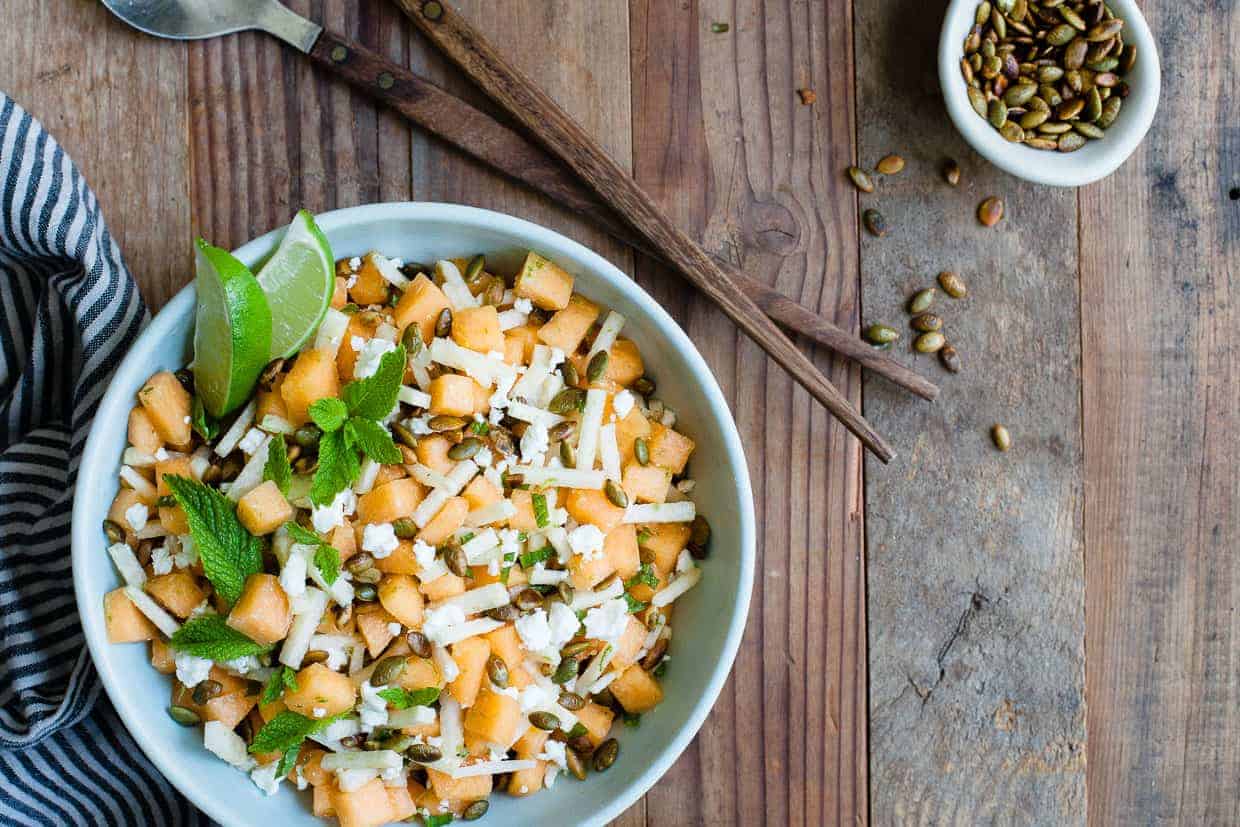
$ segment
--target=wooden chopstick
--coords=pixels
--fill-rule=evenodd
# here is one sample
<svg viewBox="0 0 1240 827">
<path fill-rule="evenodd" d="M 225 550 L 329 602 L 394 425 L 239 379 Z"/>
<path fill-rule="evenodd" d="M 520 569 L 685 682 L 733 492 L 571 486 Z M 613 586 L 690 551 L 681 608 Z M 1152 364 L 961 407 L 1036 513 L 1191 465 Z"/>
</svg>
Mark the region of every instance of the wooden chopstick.
<svg viewBox="0 0 1240 827">
<path fill-rule="evenodd" d="M 362 90 L 430 133 L 500 173 L 543 194 L 570 211 L 585 216 L 613 236 L 657 260 L 663 258 L 654 247 L 593 195 L 567 168 L 521 134 L 407 69 L 395 67 L 375 52 L 325 31 L 309 53 L 311 58 L 353 81 L 356 89 Z M 833 323 L 731 265 L 716 259 L 716 263 L 771 317 L 791 331 L 817 341 L 921 397 L 934 401 L 939 389 L 935 384 Z"/>
<path fill-rule="evenodd" d="M 889 462 L 895 453 L 886 441 L 744 291 L 706 252 L 670 221 L 633 179 L 558 105 L 512 65 L 445 2 L 438 0 L 395 0 L 401 8 L 427 36 L 480 87 L 580 176 L 598 195 L 662 251 L 671 263 L 802 385 L 883 462 Z"/>
</svg>

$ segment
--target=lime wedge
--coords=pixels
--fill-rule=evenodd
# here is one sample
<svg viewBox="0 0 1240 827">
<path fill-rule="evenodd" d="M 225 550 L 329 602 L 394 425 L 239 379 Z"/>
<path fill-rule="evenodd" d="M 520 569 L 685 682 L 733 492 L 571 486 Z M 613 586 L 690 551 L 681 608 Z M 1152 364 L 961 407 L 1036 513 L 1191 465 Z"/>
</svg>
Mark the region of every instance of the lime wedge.
<svg viewBox="0 0 1240 827">
<path fill-rule="evenodd" d="M 258 282 L 266 294 L 272 317 L 270 358 L 284 358 L 296 353 L 317 329 L 326 313 L 335 287 L 335 276 L 332 251 L 327 240 L 308 211 L 302 210 L 296 214 L 278 248 L 257 274 Z"/>
<path fill-rule="evenodd" d="M 196 243 L 196 270 L 197 312 L 194 339 L 194 373 L 196 390 L 206 410 L 215 417 L 220 417 L 242 405 L 249 397 L 261 372 L 268 362 L 272 328 L 272 317 L 263 290 L 249 269 L 230 254 L 199 239 Z"/>
</svg>

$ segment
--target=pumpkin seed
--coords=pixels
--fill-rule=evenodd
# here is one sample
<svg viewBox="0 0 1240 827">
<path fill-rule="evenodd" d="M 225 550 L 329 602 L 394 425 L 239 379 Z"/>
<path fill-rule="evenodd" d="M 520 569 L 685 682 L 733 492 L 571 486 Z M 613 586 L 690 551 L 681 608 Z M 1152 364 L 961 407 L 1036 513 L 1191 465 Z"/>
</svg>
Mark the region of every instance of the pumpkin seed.
<svg viewBox="0 0 1240 827">
<path fill-rule="evenodd" d="M 567 441 L 560 441 L 558 450 L 560 459 L 563 466 L 567 468 L 572 468 L 576 466 L 576 454 L 571 444 Z"/>
<path fill-rule="evenodd" d="M 270 391 L 273 383 L 283 369 L 285 362 L 284 358 L 276 358 L 268 363 L 260 374 L 257 383 L 263 390 Z"/>
<path fill-rule="evenodd" d="M 925 353 L 934 353 L 941 349 L 945 343 L 945 339 L 942 333 L 935 331 L 921 334 L 914 342 L 914 347 L 918 352 Z"/>
<path fill-rule="evenodd" d="M 1078 132 L 1069 132 L 1061 135 L 1058 140 L 1057 147 L 1059 151 L 1064 153 L 1076 151 L 1085 145 L 1087 139 L 1083 135 Z"/>
<path fill-rule="evenodd" d="M 985 94 L 978 89 L 970 86 L 966 91 L 972 108 L 976 111 L 979 116 L 986 118 L 988 114 L 988 103 Z"/>
<path fill-rule="evenodd" d="M 455 541 L 451 541 L 442 548 L 444 562 L 450 572 L 460 577 L 465 577 L 469 571 L 466 553 L 461 545 Z"/>
<path fill-rule="evenodd" d="M 576 678 L 579 670 L 579 660 L 577 656 L 570 656 L 562 659 L 553 676 L 553 681 L 558 684 L 565 684 Z"/>
<path fill-rule="evenodd" d="M 409 324 L 401 335 L 401 343 L 405 348 L 408 355 L 413 356 L 420 352 L 423 347 L 423 343 L 419 326 L 416 324 Z"/>
<path fill-rule="evenodd" d="M 567 605 L 571 605 L 576 592 L 573 587 L 566 579 L 557 584 L 556 589 L 560 601 Z"/>
<path fill-rule="evenodd" d="M 594 753 L 592 761 L 593 769 L 597 772 L 601 772 L 605 771 L 613 765 L 618 755 L 619 749 L 619 742 L 614 738 L 609 738 L 601 744 Z"/>
<path fill-rule="evenodd" d="M 629 501 L 627 494 L 613 479 L 607 479 L 604 483 L 604 492 L 606 497 L 610 503 L 618 508 L 627 508 Z"/>
<path fill-rule="evenodd" d="M 534 589 L 530 588 L 526 588 L 522 590 L 512 599 L 517 608 L 523 611 L 530 611 L 541 607 L 543 603 L 542 597 L 540 593 Z"/>
<path fill-rule="evenodd" d="M 1113 57 L 1107 57 L 1097 60 L 1087 60 L 1084 67 L 1096 73 L 1110 73 L 1119 67 L 1120 59 Z M 1099 83 L 1097 76 L 1095 78 L 1095 85 L 1106 86 L 1113 86 L 1115 83 Z"/>
<path fill-rule="evenodd" d="M 908 311 L 912 314 L 921 314 L 928 310 L 933 303 L 937 292 L 935 288 L 931 287 L 922 289 L 913 295 L 908 304 Z"/>
<path fill-rule="evenodd" d="M 601 350 L 590 359 L 588 364 L 586 373 L 588 382 L 593 383 L 597 382 L 605 376 L 609 361 L 609 353 L 605 350 Z"/>
<path fill-rule="evenodd" d="M 447 453 L 448 458 L 457 461 L 462 461 L 473 457 L 483 448 L 483 441 L 475 437 L 471 437 L 463 440 L 450 448 Z"/>
<path fill-rule="evenodd" d="M 881 159 L 876 166 L 877 171 L 885 175 L 894 175 L 899 173 L 905 168 L 905 161 L 899 154 L 890 154 Z"/>
<path fill-rule="evenodd" d="M 574 363 L 570 360 L 566 359 L 560 366 L 561 376 L 566 386 L 573 387 L 579 384 L 580 378 L 579 373 Z"/>
<path fill-rule="evenodd" d="M 1058 7 L 1058 11 L 1063 20 L 1068 24 L 1079 31 L 1085 31 L 1087 27 L 1085 20 L 1067 5 L 1062 5 Z"/>
<path fill-rule="evenodd" d="M 369 583 L 363 583 L 354 588 L 354 596 L 357 601 L 362 602 L 374 602 L 377 598 L 377 591 L 374 585 Z"/>
<path fill-rule="evenodd" d="M 866 329 L 865 338 L 873 344 L 887 344 L 895 341 L 899 339 L 899 333 L 891 326 L 880 324 L 872 324 Z"/>
<path fill-rule="evenodd" d="M 521 616 L 521 611 L 514 605 L 510 603 L 488 610 L 485 614 L 492 619 L 502 622 L 513 622 Z"/>
<path fill-rule="evenodd" d="M 1025 135 L 1023 130 L 1018 124 L 1011 121 L 1007 121 L 999 129 L 1000 135 L 1006 140 L 1010 142 L 1017 143 L 1023 141 Z"/>
<path fill-rule="evenodd" d="M 1010 434 L 1007 428 L 1000 424 L 994 424 L 991 430 L 991 437 L 997 449 L 1004 452 L 1008 451 L 1011 445 L 1011 439 Z"/>
<path fill-rule="evenodd" d="M 1037 73 L 1037 79 L 1040 84 L 1048 84 L 1056 82 L 1062 78 L 1064 74 L 1064 69 L 1060 66 L 1052 64 L 1039 66 Z"/>
<path fill-rule="evenodd" d="M 221 683 L 210 679 L 200 682 L 193 689 L 191 693 L 191 698 L 195 704 L 200 706 L 205 704 L 210 700 L 220 695 L 224 689 Z"/>
<path fill-rule="evenodd" d="M 1104 129 L 1109 128 L 1117 117 L 1123 102 L 1121 98 L 1117 97 L 1110 97 L 1104 103 L 1102 107 L 1102 111 L 1096 123 Z"/>
<path fill-rule="evenodd" d="M 421 658 L 430 658 L 433 653 L 433 648 L 428 638 L 421 631 L 410 631 L 405 638 L 413 654 Z"/>
<path fill-rule="evenodd" d="M 561 390 L 553 398 L 548 406 L 548 410 L 556 414 L 563 415 L 576 411 L 585 400 L 585 392 L 578 388 L 569 387 Z"/>
<path fill-rule="evenodd" d="M 571 774 L 578 780 L 585 780 L 587 776 L 587 772 L 586 765 L 577 750 L 573 749 L 569 749 L 565 751 L 565 759 L 566 767 Z"/>
<path fill-rule="evenodd" d="M 1037 84 L 1030 82 L 1021 82 L 1012 86 L 1004 93 L 1003 100 L 1008 107 L 1016 107 L 1023 106 L 1029 102 L 1036 94 L 1038 89 Z"/>
<path fill-rule="evenodd" d="M 1078 122 L 1073 125 L 1074 130 L 1081 135 L 1087 138 L 1094 139 L 1098 139 L 1103 137 L 1105 133 L 1103 129 L 1092 123 L 1084 122 Z"/>
<path fill-rule="evenodd" d="M 459 417 L 441 414 L 433 417 L 429 420 L 428 425 L 432 431 L 439 433 L 459 430 L 465 427 L 467 423 L 466 419 Z"/>
<path fill-rule="evenodd" d="M 979 25 L 985 24 L 989 20 L 991 12 L 991 3 L 984 0 L 978 6 L 975 12 L 975 23 Z"/>
<path fill-rule="evenodd" d="M 464 274 L 464 279 L 468 282 L 473 282 L 482 272 L 485 266 L 486 261 L 484 255 L 478 254 L 471 258 L 466 267 Z"/>
<path fill-rule="evenodd" d="M 1045 122 L 1037 127 L 1038 132 L 1045 134 L 1058 135 L 1070 132 L 1072 128 L 1070 124 L 1059 121 Z"/>
<path fill-rule="evenodd" d="M 383 573 L 376 568 L 369 568 L 363 570 L 355 575 L 355 579 L 360 582 L 376 585 L 383 579 Z"/>
<path fill-rule="evenodd" d="M 103 531 L 111 544 L 122 543 L 125 541 L 125 531 L 119 523 L 110 519 L 104 519 L 102 523 Z"/>
<path fill-rule="evenodd" d="M 655 382 L 647 376 L 643 376 L 633 381 L 631 389 L 644 397 L 648 397 L 655 392 L 656 388 Z"/>
<path fill-rule="evenodd" d="M 1103 21 L 1092 27 L 1085 33 L 1085 40 L 1092 42 L 1098 42 L 1108 40 L 1120 33 L 1124 26 L 1124 20 L 1117 18 L 1112 18 Z"/>
<path fill-rule="evenodd" d="M 709 545 L 711 537 L 711 526 L 705 517 L 699 514 L 695 516 L 691 524 L 690 539 L 687 545 L 692 557 L 699 560 L 704 559 L 709 555 Z"/>
<path fill-rule="evenodd" d="M 553 731 L 559 728 L 560 724 L 559 718 L 552 713 L 542 710 L 529 713 L 529 723 L 536 728 L 546 731 Z"/>
<path fill-rule="evenodd" d="M 952 373 L 959 373 L 961 369 L 961 361 L 958 353 L 952 345 L 946 343 L 939 351 L 939 358 L 945 368 Z"/>
<path fill-rule="evenodd" d="M 450 308 L 444 308 L 437 318 L 434 329 L 434 333 L 437 338 L 445 338 L 450 334 L 453 320 L 453 315 Z"/>
<path fill-rule="evenodd" d="M 372 553 L 365 551 L 359 551 L 348 559 L 345 563 L 345 567 L 351 574 L 356 575 L 375 566 L 375 559 Z"/>
<path fill-rule="evenodd" d="M 916 330 L 923 332 L 931 332 L 941 330 L 942 326 L 942 318 L 932 313 L 925 313 L 914 317 L 911 321 L 911 326 Z"/>
<path fill-rule="evenodd" d="M 1026 136 L 1025 145 L 1036 149 L 1047 150 L 1053 150 L 1057 149 L 1057 141 L 1035 135 Z"/>
<path fill-rule="evenodd" d="M 1004 212 L 1004 202 L 1000 198 L 992 196 L 985 199 L 979 204 L 978 211 L 978 218 L 981 224 L 988 227 L 993 227 L 1002 219 Z"/>
<path fill-rule="evenodd" d="M 566 420 L 551 427 L 548 431 L 549 438 L 553 441 L 560 441 L 568 439 L 576 432 L 576 423 L 571 420 Z"/>
<path fill-rule="evenodd" d="M 1134 44 L 1127 44 L 1124 48 L 1121 54 L 1120 65 L 1119 67 L 1122 73 L 1126 75 L 1130 73 L 1135 65 L 1137 54 L 1137 46 Z"/>
<path fill-rule="evenodd" d="M 188 707 L 176 705 L 173 705 L 168 708 L 168 715 L 179 725 L 188 727 L 196 725 L 201 722 L 201 716 L 196 712 Z"/>
<path fill-rule="evenodd" d="M 494 685 L 502 689 L 507 687 L 509 682 L 509 672 L 505 661 L 497 655 L 492 655 L 487 662 L 487 673 L 490 680 Z"/>
<path fill-rule="evenodd" d="M 634 443 L 634 455 L 640 465 L 645 466 L 649 464 L 650 457 L 648 444 L 645 438 L 637 437 Z"/>
<path fill-rule="evenodd" d="M 853 184 L 858 190 L 866 193 L 870 193 L 874 192 L 874 184 L 868 173 L 855 166 L 851 166 L 847 168 L 847 173 Z"/>
<path fill-rule="evenodd" d="M 401 517 L 392 522 L 393 531 L 396 536 L 401 539 L 412 539 L 418 534 L 418 528 L 412 519 L 405 517 Z"/>
<path fill-rule="evenodd" d="M 873 235 L 877 237 L 882 237 L 888 234 L 888 228 L 884 217 L 876 210 L 871 208 L 865 210 L 862 215 L 863 223 L 867 230 Z"/>
<path fill-rule="evenodd" d="M 988 119 L 991 125 L 997 129 L 1003 126 L 1007 118 L 1008 110 L 1007 106 L 1002 99 L 995 98 L 989 102 L 988 111 Z"/>
<path fill-rule="evenodd" d="M 462 812 L 462 819 L 465 821 L 473 821 L 478 820 L 485 816 L 489 809 L 489 801 L 486 799 L 478 799 L 469 804 Z"/>
<path fill-rule="evenodd" d="M 581 709 L 586 705 L 586 700 L 580 695 L 570 692 L 565 691 L 560 693 L 557 703 L 561 706 L 570 711 L 576 711 Z"/>
<path fill-rule="evenodd" d="M 569 643 L 562 647 L 560 654 L 562 658 L 572 656 L 581 656 L 593 648 L 593 644 L 587 640 L 581 640 Z"/>
<path fill-rule="evenodd" d="M 945 181 L 952 186 L 957 186 L 960 180 L 961 172 L 959 164 L 954 159 L 949 159 L 944 163 L 943 170 L 943 176 Z"/>
<path fill-rule="evenodd" d="M 641 660 L 641 665 L 644 670 L 649 671 L 657 667 L 665 655 L 669 645 L 667 637 L 660 637 L 655 643 L 645 657 Z"/>
<path fill-rule="evenodd" d="M 322 436 L 322 430 L 316 425 L 311 422 L 296 429 L 292 436 L 292 441 L 299 446 L 303 448 L 311 448 L 317 446 Z"/>
<path fill-rule="evenodd" d="M 415 743 L 409 747 L 405 753 L 411 761 L 418 763 L 425 764 L 433 763 L 442 759 L 443 755 L 440 749 L 430 744 L 422 743 Z"/>
<path fill-rule="evenodd" d="M 1065 23 L 1055 27 L 1047 33 L 1045 39 L 1047 43 L 1053 46 L 1065 46 L 1077 36 L 1077 31 L 1072 26 Z"/>
<path fill-rule="evenodd" d="M 967 287 L 960 275 L 952 271 L 943 271 L 938 276 L 938 281 L 943 291 L 953 298 L 957 299 L 967 297 Z"/>
<path fill-rule="evenodd" d="M 407 664 L 406 659 L 400 656 L 391 656 L 381 659 L 372 673 L 370 681 L 373 686 L 386 685 L 393 683 L 405 672 Z"/>
</svg>

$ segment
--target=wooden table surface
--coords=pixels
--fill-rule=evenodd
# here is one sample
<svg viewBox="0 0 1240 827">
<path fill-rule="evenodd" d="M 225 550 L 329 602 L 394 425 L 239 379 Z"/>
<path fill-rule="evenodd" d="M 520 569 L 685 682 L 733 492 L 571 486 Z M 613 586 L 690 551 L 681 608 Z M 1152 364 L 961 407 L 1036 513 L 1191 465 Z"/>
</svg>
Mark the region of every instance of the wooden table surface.
<svg viewBox="0 0 1240 827">
<path fill-rule="evenodd" d="M 8 0 L 0 40 L 0 86 L 50 127 L 86 174 L 152 310 L 190 280 L 192 235 L 229 248 L 284 223 L 299 206 L 318 211 L 374 201 L 417 199 L 475 204 L 541 222 L 591 246 L 633 274 L 684 326 L 719 377 L 746 443 L 761 528 L 758 573 L 747 633 L 732 676 L 700 735 L 665 778 L 619 824 L 1240 823 L 1240 613 L 1238 430 L 1240 415 L 1240 313 L 1231 290 L 1240 273 L 1240 5 L 1146 2 L 1165 70 L 1158 121 L 1137 154 L 1108 180 L 1076 191 L 1030 186 L 990 167 L 965 146 L 944 117 L 933 63 L 941 8 L 907 0 L 559 0 L 461 0 L 460 9 L 587 128 L 704 246 L 846 327 L 903 319 L 900 303 L 945 268 L 964 274 L 971 296 L 940 305 L 966 369 L 953 377 L 903 346 L 896 352 L 944 386 L 939 403 L 923 403 L 815 349 L 812 356 L 901 452 L 890 466 L 864 461 L 856 443 L 716 311 L 669 274 L 548 202 L 522 191 L 375 108 L 274 41 L 252 33 L 192 45 L 157 41 L 124 28 L 92 0 Z M 296 0 L 288 5 L 399 60 L 476 103 L 486 105 L 384 0 Z M 908 159 L 907 170 L 860 197 L 841 173 L 854 159 L 869 167 L 890 151 Z M 973 210 L 986 195 L 1005 197 L 1008 217 L 994 230 L 977 225 Z M 881 240 L 859 231 L 859 208 L 879 207 L 894 229 Z M 994 452 L 986 432 L 995 421 L 1011 428 L 1013 450 Z M 959 188 L 945 186 L 937 170 L 951 156 L 964 168 Z M 818 101 L 804 106 L 795 90 L 814 89 Z"/>
</svg>

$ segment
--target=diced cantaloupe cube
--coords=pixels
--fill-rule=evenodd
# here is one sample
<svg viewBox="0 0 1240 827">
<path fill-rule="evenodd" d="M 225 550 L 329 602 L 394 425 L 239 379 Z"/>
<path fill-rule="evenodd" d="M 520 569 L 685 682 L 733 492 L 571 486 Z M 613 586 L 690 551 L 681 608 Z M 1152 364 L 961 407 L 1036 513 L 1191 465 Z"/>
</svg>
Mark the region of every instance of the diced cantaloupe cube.
<svg viewBox="0 0 1240 827">
<path fill-rule="evenodd" d="M 618 338 L 609 350 L 609 358 L 605 378 L 621 386 L 628 386 L 646 372 L 639 348 L 633 341 L 626 338 Z"/>
<path fill-rule="evenodd" d="M 537 337 L 538 325 L 528 323 L 518 327 L 512 328 L 504 332 L 504 346 L 503 351 L 505 361 L 510 364 L 529 364 L 533 357 L 533 349 L 539 342 Z"/>
<path fill-rule="evenodd" d="M 682 473 L 695 446 L 694 440 L 658 423 L 651 423 L 652 432 L 649 441 L 650 463 L 670 469 L 675 474 Z"/>
<path fill-rule="evenodd" d="M 407 786 L 398 786 L 394 787 L 385 787 L 389 802 L 388 818 L 393 822 L 404 821 L 411 818 L 416 812 L 416 804 Z"/>
<path fill-rule="evenodd" d="M 475 406 L 474 387 L 476 383 L 468 376 L 444 373 L 433 379 L 430 384 L 429 394 L 431 398 L 430 414 L 464 417 L 472 414 Z"/>
<path fill-rule="evenodd" d="M 419 438 L 415 453 L 420 463 L 441 474 L 447 474 L 455 464 L 447 455 L 453 444 L 449 439 L 441 434 L 435 434 Z"/>
<path fill-rule="evenodd" d="M 402 333 L 409 324 L 417 324 L 424 342 L 429 344 L 434 337 L 435 324 L 442 311 L 451 307 L 449 300 L 439 287 L 424 274 L 418 274 L 402 295 L 393 311 L 395 323 Z"/>
<path fill-rule="evenodd" d="M 613 645 L 613 653 L 610 665 L 611 669 L 619 671 L 634 663 L 642 647 L 648 632 L 647 628 L 631 614 L 627 620 L 625 631 Z"/>
<path fill-rule="evenodd" d="M 640 563 L 640 555 L 636 537 L 636 527 L 630 524 L 621 524 L 612 529 L 604 538 L 603 552 L 610 562 L 613 568 L 621 578 L 627 580 L 637 573 Z"/>
<path fill-rule="evenodd" d="M 309 420 L 308 411 L 311 404 L 320 399 L 338 396 L 339 384 L 335 359 L 329 351 L 311 348 L 304 350 L 298 355 L 280 387 L 280 392 L 286 407 L 288 421 L 295 426 L 304 424 Z"/>
<path fill-rule="evenodd" d="M 542 752 L 550 733 L 531 726 L 513 746 L 517 759 L 537 760 L 537 765 L 532 768 L 514 772 L 509 779 L 507 790 L 511 795 L 520 797 L 532 794 L 542 789 L 546 771 L 546 762 L 536 759 Z"/>
<path fill-rule="evenodd" d="M 517 734 L 517 728 L 523 718 L 519 702 L 507 695 L 493 692 L 488 688 L 484 688 L 478 695 L 474 703 L 465 714 L 464 721 L 465 729 L 492 743 L 501 744 L 511 743 Z"/>
<path fill-rule="evenodd" d="M 490 644 L 480 636 L 466 639 L 452 645 L 450 649 L 453 658 L 460 670 L 458 676 L 449 685 L 448 690 L 464 709 L 472 706 L 482 685 L 486 664 L 490 656 Z"/>
<path fill-rule="evenodd" d="M 287 635 L 292 617 L 289 600 L 276 575 L 257 573 L 247 578 L 241 597 L 229 613 L 227 624 L 256 642 L 267 645 L 276 643 Z"/>
<path fill-rule="evenodd" d="M 152 637 L 150 643 L 150 661 L 154 669 L 163 674 L 171 674 L 175 672 L 175 653 L 168 644 L 158 637 Z"/>
<path fill-rule="evenodd" d="M 626 510 L 613 505 L 601 490 L 585 489 L 572 489 L 565 499 L 565 507 L 571 517 L 580 523 L 594 525 L 606 534 L 616 526 L 620 524 Z"/>
<path fill-rule="evenodd" d="M 659 523 L 639 527 L 638 535 L 644 539 L 639 540 L 639 546 L 654 554 L 652 564 L 658 574 L 665 578 L 674 568 L 680 553 L 687 545 L 690 537 L 691 526 L 687 523 Z"/>
<path fill-rule="evenodd" d="M 357 631 L 361 636 L 371 657 L 377 657 L 396 636 L 390 627 L 391 623 L 395 622 L 395 618 L 381 605 L 376 603 L 358 605 L 354 612 Z"/>
<path fill-rule="evenodd" d="M 606 554 L 600 554 L 589 559 L 582 555 L 575 555 L 569 560 L 568 569 L 570 575 L 569 582 L 576 589 L 591 589 L 596 585 L 615 571 L 613 563 Z"/>
<path fill-rule="evenodd" d="M 140 503 L 149 507 L 153 505 L 158 495 L 147 496 L 131 488 L 120 487 L 109 508 L 107 518 L 121 526 L 129 540 L 133 540 L 133 530 L 126 517 L 126 511 L 134 505 Z M 131 542 L 131 546 L 137 544 Z"/>
<path fill-rule="evenodd" d="M 595 703 L 591 701 L 574 713 L 577 717 L 579 722 L 586 728 L 588 736 L 592 744 L 596 747 L 606 739 L 611 728 L 615 713 L 609 708 Z"/>
<path fill-rule="evenodd" d="M 289 780 L 295 781 L 297 776 L 297 770 L 299 767 L 301 777 L 313 786 L 329 783 L 332 779 L 331 773 L 321 767 L 321 762 L 327 751 L 307 740 L 303 742 L 300 748 L 294 769 L 291 769 L 288 776 Z"/>
<path fill-rule="evenodd" d="M 465 589 L 465 579 L 452 573 L 442 574 L 434 580 L 420 585 L 421 590 L 428 601 L 435 602 L 464 593 Z"/>
<path fill-rule="evenodd" d="M 339 310 L 345 307 L 348 303 L 347 277 L 337 275 L 335 278 L 335 284 L 332 296 L 329 305 L 334 309 Z"/>
<path fill-rule="evenodd" d="M 351 315 L 343 337 L 335 354 L 336 371 L 340 381 L 349 381 L 353 379 L 357 359 L 362 343 L 374 337 L 382 321 L 380 314 L 372 312 L 360 312 Z M 354 338 L 362 340 L 356 343 Z"/>
<path fill-rule="evenodd" d="M 182 508 L 178 505 L 160 506 L 157 513 L 158 519 L 162 527 L 170 534 L 182 535 L 190 533 L 188 520 Z"/>
<path fill-rule="evenodd" d="M 352 708 L 356 699 L 356 690 L 353 683 L 347 676 L 333 671 L 321 663 L 314 663 L 300 670 L 296 676 L 297 690 L 286 689 L 283 698 L 289 710 L 311 718 L 330 717 Z M 325 710 L 316 715 L 316 710 Z"/>
<path fill-rule="evenodd" d="M 615 699 L 631 714 L 640 714 L 651 710 L 662 701 L 663 694 L 657 679 L 636 664 L 628 666 L 620 676 L 613 680 L 609 686 Z"/>
<path fill-rule="evenodd" d="M 239 520 L 250 533 L 256 536 L 268 535 L 293 518 L 295 510 L 282 493 L 274 480 L 268 480 L 252 489 L 241 497 L 237 504 L 236 513 Z"/>
<path fill-rule="evenodd" d="M 618 420 L 616 424 L 616 438 L 622 464 L 626 465 L 634 460 L 636 439 L 649 437 L 651 430 L 650 423 L 635 404 L 626 416 Z"/>
<path fill-rule="evenodd" d="M 456 530 L 462 526 L 470 508 L 468 502 L 464 497 L 450 497 L 440 510 L 419 532 L 418 538 L 430 545 L 437 546 L 448 540 Z"/>
<path fill-rule="evenodd" d="M 665 501 L 672 479 L 672 473 L 669 469 L 652 464 L 644 466 L 633 460 L 624 467 L 622 479 L 622 487 L 631 500 L 648 503 L 661 503 Z"/>
<path fill-rule="evenodd" d="M 503 492 L 483 475 L 479 474 L 464 489 L 461 494 L 468 502 L 471 511 L 491 505 L 503 499 Z"/>
<path fill-rule="evenodd" d="M 204 601 L 205 595 L 193 575 L 186 571 L 173 571 L 166 574 L 155 576 L 148 579 L 144 588 L 157 602 L 178 618 L 185 619 Z"/>
<path fill-rule="evenodd" d="M 124 643 L 159 640 L 159 631 L 132 602 L 125 593 L 122 587 L 105 594 L 104 601 L 105 625 L 110 643 Z"/>
<path fill-rule="evenodd" d="M 171 372 L 162 371 L 152 375 L 138 393 L 138 398 L 150 421 L 165 443 L 177 451 L 187 450 L 191 444 L 192 434 L 190 420 L 191 396 Z M 216 416 L 227 412 L 215 411 Z"/>
<path fill-rule="evenodd" d="M 406 658 L 406 668 L 397 679 L 397 683 L 403 688 L 410 691 L 432 687 L 442 689 L 445 684 L 441 673 L 435 662 L 429 658 L 420 658 L 414 654 Z"/>
<path fill-rule="evenodd" d="M 569 355 L 576 350 L 599 315 L 601 310 L 599 306 L 578 294 L 571 297 L 567 306 L 557 312 L 538 331 L 538 340 L 551 347 L 558 347 Z"/>
<path fill-rule="evenodd" d="M 390 288 L 390 284 L 380 273 L 375 259 L 376 253 L 372 252 L 364 256 L 353 285 L 349 290 L 349 296 L 357 305 L 387 304 Z"/>
<path fill-rule="evenodd" d="M 332 529 L 328 536 L 328 541 L 339 553 L 342 562 L 347 560 L 357 552 L 357 540 L 355 529 L 346 517 L 343 524 Z"/>
<path fill-rule="evenodd" d="M 204 721 L 217 721 L 232 730 L 257 706 L 258 695 L 247 695 L 248 685 L 247 681 L 231 674 L 218 667 L 212 667 L 209 673 L 209 678 L 221 684 L 222 690 L 220 694 L 210 699 L 204 704 L 193 703 L 192 690 L 177 681 L 173 681 L 172 704 L 189 708 L 199 715 Z"/>
<path fill-rule="evenodd" d="M 287 420 L 288 416 L 287 408 L 280 390 L 285 378 L 285 374 L 280 374 L 273 380 L 270 389 L 260 387 L 255 396 L 257 404 L 255 418 L 255 423 L 262 423 L 267 416 L 272 416 Z"/>
<path fill-rule="evenodd" d="M 191 459 L 187 456 L 176 456 L 155 462 L 155 479 L 158 495 L 162 497 L 171 494 L 171 488 L 167 483 L 165 476 L 179 476 L 189 478 L 193 478 Z"/>
<path fill-rule="evenodd" d="M 415 479 L 404 477 L 375 487 L 358 499 L 357 516 L 359 524 L 380 523 L 390 523 L 400 518 L 411 516 L 424 497 L 422 487 Z"/>
<path fill-rule="evenodd" d="M 413 543 L 409 540 L 401 540 L 396 548 L 388 557 L 375 559 L 375 569 L 386 574 L 403 575 L 414 575 L 420 570 L 413 552 Z"/>
<path fill-rule="evenodd" d="M 509 500 L 516 509 L 516 513 L 507 519 L 508 527 L 520 531 L 531 532 L 539 530 L 533 507 L 532 492 L 517 488 L 510 493 Z"/>
<path fill-rule="evenodd" d="M 349 792 L 342 791 L 337 787 L 331 792 L 331 802 L 341 827 L 379 827 L 391 821 L 391 802 L 382 779 L 374 778 L 356 790 Z"/>
<path fill-rule="evenodd" d="M 502 352 L 504 348 L 504 340 L 500 327 L 497 309 L 492 305 L 462 308 L 454 314 L 451 330 L 451 337 L 459 346 L 485 354 L 493 351 Z"/>
<path fill-rule="evenodd" d="M 313 787 L 312 808 L 313 815 L 319 818 L 333 818 L 336 814 L 332 798 L 336 788 L 334 781 L 330 781 Z"/>
<path fill-rule="evenodd" d="M 514 290 L 517 296 L 530 299 L 534 305 L 544 310 L 559 310 L 567 306 L 572 294 L 574 280 L 572 276 L 552 261 L 536 253 L 531 250 L 516 278 Z"/>
<path fill-rule="evenodd" d="M 492 788 L 492 778 L 488 775 L 480 775 L 454 779 L 451 775 L 428 767 L 427 773 L 429 786 L 432 791 L 443 800 L 452 800 L 471 801 L 485 798 L 490 795 Z"/>
<path fill-rule="evenodd" d="M 416 580 L 408 574 L 390 574 L 385 576 L 378 586 L 378 595 L 380 603 L 397 621 L 407 627 L 415 629 L 420 628 L 423 622 L 424 602 Z"/>
<path fill-rule="evenodd" d="M 154 454 L 163 444 L 163 438 L 154 425 L 145 408 L 137 404 L 130 412 L 128 419 L 127 434 L 129 444 L 143 453 Z"/>
<path fill-rule="evenodd" d="M 483 636 L 488 643 L 492 654 L 501 658 L 510 671 L 514 670 L 523 663 L 524 657 L 521 643 L 514 626 L 510 624 L 494 630 Z"/>
</svg>

